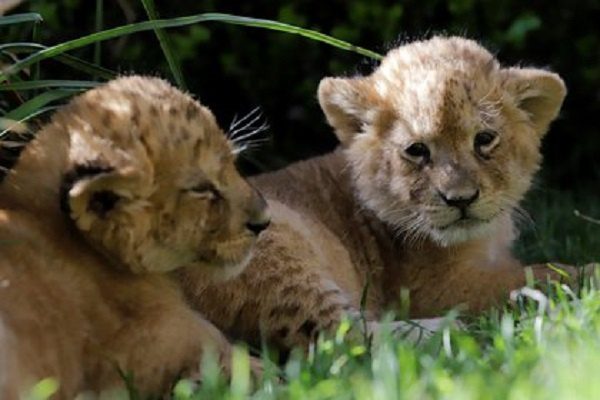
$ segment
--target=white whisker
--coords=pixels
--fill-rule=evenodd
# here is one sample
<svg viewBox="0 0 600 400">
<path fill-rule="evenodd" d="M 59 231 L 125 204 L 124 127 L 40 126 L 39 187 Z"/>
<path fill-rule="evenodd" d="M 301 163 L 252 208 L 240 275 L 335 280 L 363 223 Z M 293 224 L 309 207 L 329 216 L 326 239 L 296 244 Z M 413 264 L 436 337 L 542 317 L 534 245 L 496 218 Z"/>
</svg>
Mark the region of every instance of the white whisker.
<svg viewBox="0 0 600 400">
<path fill-rule="evenodd" d="M 259 126 L 255 128 L 250 131 L 239 136 L 235 136 L 235 134 L 231 136 L 230 140 L 235 143 L 239 143 L 246 139 L 265 131 L 269 129 L 269 125 L 265 122 Z M 241 127 L 240 130 L 236 131 L 236 133 L 241 131 Z"/>
<path fill-rule="evenodd" d="M 238 155 L 250 149 L 256 148 L 269 141 L 269 138 L 258 138 L 257 135 L 269 129 L 268 121 L 264 121 L 258 125 L 257 124 L 263 117 L 259 107 L 256 107 L 243 117 L 238 120 L 237 113 L 230 125 L 227 137 L 231 142 L 234 148 L 233 153 Z"/>
<path fill-rule="evenodd" d="M 232 135 L 230 134 L 235 131 L 238 126 L 239 125 L 243 123 L 250 118 L 252 118 L 257 112 L 260 113 L 260 107 L 256 107 L 253 109 L 247 114 L 243 117 L 241 119 L 237 120 L 237 113 L 234 117 L 232 121 L 228 130 L 228 135 Z"/>
</svg>

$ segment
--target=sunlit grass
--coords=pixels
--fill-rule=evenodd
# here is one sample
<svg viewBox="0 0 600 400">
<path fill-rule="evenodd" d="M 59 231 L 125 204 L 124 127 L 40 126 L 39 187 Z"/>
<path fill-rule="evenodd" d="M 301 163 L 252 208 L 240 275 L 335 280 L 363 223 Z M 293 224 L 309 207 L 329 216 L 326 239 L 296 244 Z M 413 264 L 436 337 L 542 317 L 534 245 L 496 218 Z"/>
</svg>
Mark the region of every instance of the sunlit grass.
<svg viewBox="0 0 600 400">
<path fill-rule="evenodd" d="M 473 322 L 465 331 L 457 331 L 450 328 L 417 347 L 385 333 L 374 341 L 373 347 L 369 349 L 359 343 L 337 338 L 322 338 L 307 358 L 296 352 L 283 368 L 280 380 L 272 375 L 261 382 L 252 390 L 246 385 L 240 385 L 235 377 L 230 384 L 214 375 L 196 390 L 184 382 L 177 386 L 175 399 L 215 398 L 232 399 L 252 398 L 257 399 L 508 399 L 589 399 L 600 398 L 600 382 L 596 377 L 596 368 L 600 360 L 600 294 L 594 290 L 582 292 L 581 298 L 572 297 L 568 290 L 558 289 L 559 293 L 540 310 L 538 304 L 490 313 Z M 234 359 L 234 371 L 246 378 L 248 374 L 247 358 Z"/>
</svg>

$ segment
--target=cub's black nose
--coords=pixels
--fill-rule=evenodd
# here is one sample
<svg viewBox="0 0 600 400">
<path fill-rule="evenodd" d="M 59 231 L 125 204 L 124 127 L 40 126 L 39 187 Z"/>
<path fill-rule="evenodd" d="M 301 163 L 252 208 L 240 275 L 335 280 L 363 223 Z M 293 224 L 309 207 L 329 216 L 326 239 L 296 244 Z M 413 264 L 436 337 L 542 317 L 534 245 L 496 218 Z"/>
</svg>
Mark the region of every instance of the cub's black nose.
<svg viewBox="0 0 600 400">
<path fill-rule="evenodd" d="M 257 235 L 266 229 L 270 224 L 270 220 L 269 219 L 262 221 L 248 222 L 246 225 L 247 229 L 248 229 L 252 232 Z"/>
<path fill-rule="evenodd" d="M 270 224 L 271 217 L 270 216 L 267 202 L 260 192 L 254 190 L 253 195 L 252 209 L 251 209 L 249 217 L 246 224 L 247 229 L 257 235 L 266 229 Z"/>
<path fill-rule="evenodd" d="M 479 198 L 479 189 L 472 194 L 470 195 L 458 195 L 446 194 L 439 192 L 440 195 L 444 201 L 448 206 L 456 207 L 462 210 L 466 209 L 466 208 Z"/>
</svg>

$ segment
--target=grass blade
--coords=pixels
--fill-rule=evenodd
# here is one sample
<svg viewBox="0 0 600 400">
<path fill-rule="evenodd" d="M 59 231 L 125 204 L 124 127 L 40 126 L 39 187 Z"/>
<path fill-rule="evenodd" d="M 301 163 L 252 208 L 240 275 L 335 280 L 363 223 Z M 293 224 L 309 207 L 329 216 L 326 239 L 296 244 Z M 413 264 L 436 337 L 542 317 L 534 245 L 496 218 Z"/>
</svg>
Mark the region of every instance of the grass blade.
<svg viewBox="0 0 600 400">
<path fill-rule="evenodd" d="M 31 81 L 25 81 L 21 82 L 0 84 L 0 91 L 17 91 L 32 90 L 46 88 L 62 88 L 85 89 L 92 88 L 98 86 L 101 82 L 91 81 L 63 80 L 33 80 Z"/>
<path fill-rule="evenodd" d="M 154 31 L 159 41 L 162 50 L 169 65 L 172 74 L 178 86 L 183 89 L 188 89 L 178 60 L 173 51 L 172 43 L 169 36 L 161 29 L 155 29 Z M 158 20 L 158 14 L 156 11 L 155 5 L 153 0 L 141 0 L 148 16 L 149 20 Z"/>
<path fill-rule="evenodd" d="M 17 125 L 21 123 L 25 122 L 42 114 L 55 110 L 61 106 L 47 106 L 49 107 L 44 107 L 40 108 L 34 112 L 21 119 L 17 121 L 7 119 L 3 116 L 4 117 L 0 117 L 1 122 L 4 118 L 5 123 L 7 121 L 15 121 L 11 124 L 9 124 L 9 128 L 5 129 L 2 131 L 0 131 L 0 141 L 3 137 L 3 136 L 7 134 L 11 129 L 10 125 L 16 123 Z"/>
<path fill-rule="evenodd" d="M 44 21 L 40 14 L 36 13 L 24 13 L 22 14 L 18 14 L 6 16 L 0 16 L 0 26 L 7 25 L 22 23 L 26 23 L 30 22 L 37 23 Z"/>
<path fill-rule="evenodd" d="M 103 0 L 96 0 L 95 26 L 95 31 L 97 32 L 103 30 L 103 22 L 104 16 L 103 9 L 104 11 L 103 4 Z M 95 65 L 100 65 L 101 61 L 101 42 L 96 42 L 94 49 L 94 56 L 93 60 Z M 98 77 L 93 77 L 96 79 Z"/>
<path fill-rule="evenodd" d="M 66 54 L 59 54 L 54 59 L 77 70 L 102 79 L 109 80 L 115 77 L 117 74 L 116 72 L 73 56 Z M 12 43 L 0 45 L 0 52 L 27 53 L 33 53 L 47 48 L 48 47 L 37 43 L 19 42 L 21 43 Z"/>
<path fill-rule="evenodd" d="M 381 55 L 374 52 L 351 44 L 322 33 L 275 21 L 215 13 L 207 13 L 196 15 L 163 20 L 146 21 L 122 26 L 95 33 L 47 48 L 5 68 L 0 74 L 0 80 L 5 79 L 9 76 L 35 63 L 96 42 L 144 31 L 185 26 L 203 22 L 213 21 L 279 31 L 299 35 L 313 40 L 322 42 L 341 49 L 354 52 L 375 59 L 382 59 Z"/>
<path fill-rule="evenodd" d="M 76 89 L 56 89 L 47 91 L 29 100 L 7 114 L 3 117 L 10 120 L 21 121 L 46 106 L 50 103 L 74 95 L 82 90 Z"/>
<path fill-rule="evenodd" d="M 349 43 L 320 32 L 303 28 L 276 21 L 238 16 L 222 14 L 212 14 L 217 16 L 219 21 L 232 24 L 278 31 L 302 36 L 312 40 L 322 42 L 346 51 L 351 51 L 370 58 L 380 60 L 384 57 L 382 55 L 372 51 Z"/>
<path fill-rule="evenodd" d="M 32 29 L 32 41 L 35 42 L 39 42 L 39 23 L 34 23 Z M 38 61 L 33 67 L 33 79 L 36 80 L 40 80 L 41 75 L 41 71 L 40 64 Z"/>
</svg>

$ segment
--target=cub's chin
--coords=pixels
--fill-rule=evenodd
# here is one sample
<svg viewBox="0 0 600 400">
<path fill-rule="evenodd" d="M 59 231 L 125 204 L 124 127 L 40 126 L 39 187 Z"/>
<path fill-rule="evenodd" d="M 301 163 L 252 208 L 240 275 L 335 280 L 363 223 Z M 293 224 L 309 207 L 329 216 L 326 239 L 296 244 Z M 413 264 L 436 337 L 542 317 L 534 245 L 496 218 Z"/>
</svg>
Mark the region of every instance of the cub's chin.
<svg viewBox="0 0 600 400">
<path fill-rule="evenodd" d="M 497 224 L 497 218 L 490 220 L 477 220 L 473 219 L 459 220 L 443 227 L 430 227 L 430 235 L 431 239 L 443 247 L 447 247 L 460 244 L 472 240 L 476 240 L 490 236 L 494 231 Z"/>
<path fill-rule="evenodd" d="M 248 251 L 238 262 L 230 261 L 213 261 L 199 260 L 186 266 L 186 268 L 193 269 L 197 273 L 202 275 L 207 281 L 216 282 L 224 281 L 235 278 L 244 271 L 252 257 L 252 251 Z"/>
<path fill-rule="evenodd" d="M 249 237 L 242 237 L 237 239 L 219 243 L 214 250 L 210 252 L 210 257 L 201 257 L 189 265 L 189 267 L 203 272 L 207 279 L 214 281 L 222 281 L 234 278 L 243 272 L 252 258 L 253 250 L 256 239 Z"/>
</svg>

